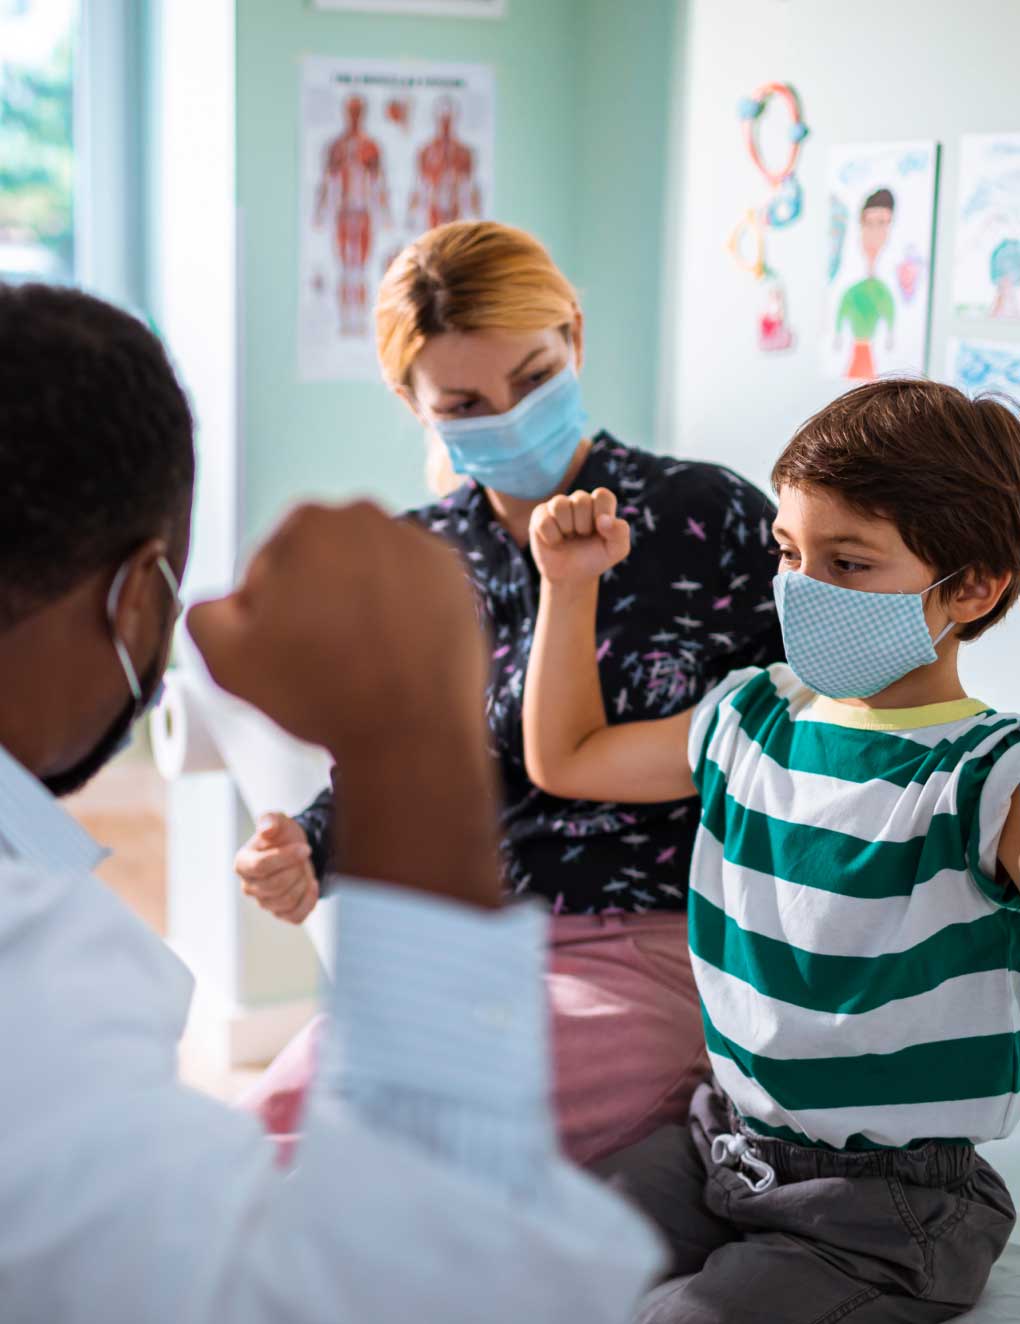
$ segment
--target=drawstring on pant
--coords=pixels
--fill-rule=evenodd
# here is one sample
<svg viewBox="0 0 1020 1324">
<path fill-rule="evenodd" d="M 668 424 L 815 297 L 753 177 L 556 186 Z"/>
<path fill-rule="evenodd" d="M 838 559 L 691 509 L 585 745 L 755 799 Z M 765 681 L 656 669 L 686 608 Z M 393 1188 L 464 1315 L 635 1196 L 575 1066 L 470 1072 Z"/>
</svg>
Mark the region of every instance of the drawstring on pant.
<svg viewBox="0 0 1020 1324">
<path fill-rule="evenodd" d="M 760 1194 L 769 1190 L 777 1183 L 774 1168 L 758 1156 L 748 1138 L 744 1135 L 720 1134 L 713 1139 L 711 1151 L 712 1160 L 716 1164 L 733 1169 L 753 1193 Z M 747 1173 L 758 1174 L 756 1179 Z"/>
</svg>

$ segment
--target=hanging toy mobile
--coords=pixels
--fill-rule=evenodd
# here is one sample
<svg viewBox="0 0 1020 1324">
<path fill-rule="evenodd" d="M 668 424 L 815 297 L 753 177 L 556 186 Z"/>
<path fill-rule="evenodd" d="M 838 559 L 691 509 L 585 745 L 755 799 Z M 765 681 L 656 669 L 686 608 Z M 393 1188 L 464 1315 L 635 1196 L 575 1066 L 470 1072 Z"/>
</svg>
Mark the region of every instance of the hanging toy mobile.
<svg viewBox="0 0 1020 1324">
<path fill-rule="evenodd" d="M 752 160 L 769 185 L 771 193 L 764 206 L 747 210 L 732 232 L 727 246 L 738 267 L 752 275 L 763 287 L 764 298 L 759 320 L 759 349 L 770 352 L 790 349 L 795 338 L 787 320 L 786 296 L 782 281 L 767 259 L 767 231 L 784 229 L 799 220 L 803 205 L 803 193 L 796 172 L 802 146 L 809 132 L 796 91 L 790 84 L 774 82 L 763 85 L 739 104 L 739 114 L 744 126 L 745 141 Z M 788 154 L 778 170 L 771 169 L 764 159 L 758 136 L 758 127 L 767 105 L 774 96 L 786 105 L 790 117 Z"/>
</svg>

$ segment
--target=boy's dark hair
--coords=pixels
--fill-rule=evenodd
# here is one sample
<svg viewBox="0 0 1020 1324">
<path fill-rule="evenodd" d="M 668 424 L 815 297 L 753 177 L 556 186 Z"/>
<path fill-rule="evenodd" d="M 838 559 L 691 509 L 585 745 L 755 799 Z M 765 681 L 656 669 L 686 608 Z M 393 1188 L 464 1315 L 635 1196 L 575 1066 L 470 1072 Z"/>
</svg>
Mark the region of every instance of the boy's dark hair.
<svg viewBox="0 0 1020 1324">
<path fill-rule="evenodd" d="M 34 284 L 0 285 L 0 631 L 8 628 L 69 591 L 90 574 L 118 562 L 149 537 L 165 536 L 174 548 L 184 537 L 190 512 L 194 477 L 193 427 L 188 404 L 158 339 L 135 318 L 77 290 Z"/>
<path fill-rule="evenodd" d="M 973 640 L 1003 617 L 1020 595 L 1020 421 L 1006 405 L 989 396 L 973 400 L 954 388 L 925 380 L 889 379 L 868 383 L 846 393 L 806 422 L 793 437 L 771 472 L 775 489 L 816 485 L 834 492 L 859 512 L 891 519 L 909 549 L 933 569 L 933 580 L 953 576 L 937 593 L 945 599 L 961 581 L 957 574 L 973 568 L 995 575 L 1010 573 L 1011 581 L 994 609 L 956 632 L 961 640 Z"/>
<path fill-rule="evenodd" d="M 862 205 L 862 216 L 865 211 L 873 209 L 885 209 L 891 212 L 895 211 L 895 201 L 892 192 L 887 188 L 880 188 L 869 196 Z"/>
</svg>

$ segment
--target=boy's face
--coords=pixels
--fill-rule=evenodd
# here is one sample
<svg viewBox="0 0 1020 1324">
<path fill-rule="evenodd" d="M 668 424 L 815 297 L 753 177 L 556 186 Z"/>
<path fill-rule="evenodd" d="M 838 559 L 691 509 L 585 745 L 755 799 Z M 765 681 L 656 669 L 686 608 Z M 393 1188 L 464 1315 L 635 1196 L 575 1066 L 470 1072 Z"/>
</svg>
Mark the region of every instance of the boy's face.
<svg viewBox="0 0 1020 1324">
<path fill-rule="evenodd" d="M 873 207 L 863 210 L 861 218 L 861 232 L 863 252 L 871 260 L 876 259 L 888 241 L 893 217 L 892 211 L 885 207 Z"/>
<path fill-rule="evenodd" d="M 908 549 L 895 525 L 886 519 L 857 512 L 836 493 L 816 485 L 799 488 L 784 487 L 780 490 L 778 511 L 773 531 L 780 553 L 780 573 L 795 572 L 841 587 L 875 593 L 919 593 L 931 586 L 940 575 Z M 932 599 L 925 599 L 925 606 L 940 614 Z"/>
</svg>

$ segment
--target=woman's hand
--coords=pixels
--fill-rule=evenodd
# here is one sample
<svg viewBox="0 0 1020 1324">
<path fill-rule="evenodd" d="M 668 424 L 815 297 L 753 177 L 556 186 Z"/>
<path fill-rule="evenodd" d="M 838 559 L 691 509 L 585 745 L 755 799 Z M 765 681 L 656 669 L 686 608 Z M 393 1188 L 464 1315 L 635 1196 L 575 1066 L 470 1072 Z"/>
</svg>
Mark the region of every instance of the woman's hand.
<svg viewBox="0 0 1020 1324">
<path fill-rule="evenodd" d="M 319 888 L 310 860 L 311 853 L 306 834 L 297 822 L 279 812 L 260 816 L 256 832 L 237 853 L 234 867 L 243 884 L 243 891 L 276 917 L 298 925 L 310 914 L 319 897 Z"/>
<path fill-rule="evenodd" d="M 577 491 L 570 496 L 558 495 L 533 510 L 530 526 L 530 540 L 533 557 L 543 578 L 550 583 L 581 584 L 598 577 L 626 558 L 630 550 L 630 529 L 627 521 L 617 517 L 617 497 L 607 489 L 600 488 L 591 493 Z"/>
</svg>

